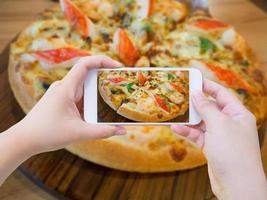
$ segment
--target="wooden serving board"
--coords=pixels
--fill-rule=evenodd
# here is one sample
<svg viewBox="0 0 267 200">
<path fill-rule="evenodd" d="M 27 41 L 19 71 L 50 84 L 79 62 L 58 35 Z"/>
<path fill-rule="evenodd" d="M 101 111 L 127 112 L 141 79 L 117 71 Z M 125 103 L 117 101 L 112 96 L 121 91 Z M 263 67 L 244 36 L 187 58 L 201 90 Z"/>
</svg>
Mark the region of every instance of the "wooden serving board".
<svg viewBox="0 0 267 200">
<path fill-rule="evenodd" d="M 21 165 L 19 169 L 30 179 L 35 183 L 60 199 L 70 199 L 85 200 L 98 199 L 102 200 L 132 199 L 144 200 L 151 199 L 155 200 L 160 199 L 188 199 L 192 200 L 211 199 L 214 197 L 211 190 L 207 172 L 207 167 L 205 166 L 190 170 L 179 172 L 152 174 L 146 174 L 132 173 L 115 170 L 100 166 L 84 160 L 64 150 L 54 152 L 41 154 L 33 157 Z M 23 118 L 24 114 L 15 99 L 8 83 L 8 78 L 7 71 L 9 52 L 9 44 L 0 56 L 0 132 L 5 130 Z"/>
</svg>

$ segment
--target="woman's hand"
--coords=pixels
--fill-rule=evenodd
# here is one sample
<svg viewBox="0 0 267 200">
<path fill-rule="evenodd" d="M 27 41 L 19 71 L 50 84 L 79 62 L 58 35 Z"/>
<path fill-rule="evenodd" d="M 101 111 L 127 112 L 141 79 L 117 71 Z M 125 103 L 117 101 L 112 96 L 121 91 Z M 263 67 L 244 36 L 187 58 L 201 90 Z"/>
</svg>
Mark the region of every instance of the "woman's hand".
<svg viewBox="0 0 267 200">
<path fill-rule="evenodd" d="M 111 68 L 121 66 L 121 64 L 105 56 L 91 56 L 80 59 L 65 77 L 63 80 L 53 83 L 45 94 L 24 119 L 6 131 L 0 134 L 0 185 L 20 164 L 31 156 L 43 152 L 56 150 L 78 141 L 85 140 L 104 138 L 115 135 L 121 135 L 126 133 L 125 129 L 121 127 L 107 126 L 101 126 L 85 123 L 82 116 L 83 101 L 83 84 L 88 72 L 91 68 L 102 67 L 107 67 Z"/>
<path fill-rule="evenodd" d="M 109 137 L 109 136 L 125 134 L 126 132 L 123 127 L 92 125 L 84 122 L 82 115 L 83 111 L 83 84 L 88 72 L 92 68 L 101 67 L 112 68 L 121 66 L 121 64 L 105 56 L 91 56 L 87 57 L 81 58 L 64 78 L 65 79 L 53 83 L 45 94 L 30 112 L 23 120 L 13 127 L 17 131 L 16 137 L 21 140 L 23 146 L 34 154 L 41 152 L 56 150 L 75 142 L 88 139 L 96 139 Z"/>
<path fill-rule="evenodd" d="M 193 103 L 197 111 L 203 120 L 201 124 L 193 127 L 173 125 L 172 128 L 175 132 L 184 136 L 196 143 L 199 147 L 203 148 L 204 153 L 208 161 L 208 171 L 213 191 L 219 199 L 256 199 L 260 200 L 267 199 L 267 190 L 266 179 L 262 167 L 256 122 L 255 117 L 241 104 L 239 100 L 226 89 L 218 84 L 208 80 L 204 80 L 204 92 L 213 97 L 213 101 L 200 92 L 195 93 L 192 97 Z"/>
</svg>

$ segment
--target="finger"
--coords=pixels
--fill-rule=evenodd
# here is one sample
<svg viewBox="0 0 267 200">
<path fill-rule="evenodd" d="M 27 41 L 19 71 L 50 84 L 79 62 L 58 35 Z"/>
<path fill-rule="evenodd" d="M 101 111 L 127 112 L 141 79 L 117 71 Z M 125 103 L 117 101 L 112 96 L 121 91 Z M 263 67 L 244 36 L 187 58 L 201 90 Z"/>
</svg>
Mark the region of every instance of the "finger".
<svg viewBox="0 0 267 200">
<path fill-rule="evenodd" d="M 196 91 L 192 96 L 192 100 L 195 108 L 198 113 L 207 126 L 210 124 L 216 123 L 216 118 L 221 117 L 219 116 L 223 115 L 220 111 L 218 107 L 214 101 L 210 100 L 200 91 Z"/>
<path fill-rule="evenodd" d="M 234 104 L 240 106 L 242 106 L 241 102 L 232 94 L 224 87 L 212 81 L 205 79 L 204 82 L 204 92 L 211 96 L 215 99 L 218 106 L 222 108 L 230 104 Z"/>
<path fill-rule="evenodd" d="M 205 135 L 203 134 L 199 135 L 199 136 L 196 141 L 197 146 L 201 148 L 202 149 L 203 148 L 205 144 L 205 140 L 204 139 Z"/>
<path fill-rule="evenodd" d="M 199 124 L 195 125 L 188 125 L 188 127 L 201 130 L 203 132 L 207 131 L 206 130 L 206 126 L 204 122 L 205 121 L 201 121 Z"/>
<path fill-rule="evenodd" d="M 116 135 L 125 135 L 126 133 L 126 129 L 122 127 L 118 126 L 109 126 L 95 125 L 87 123 L 82 121 L 80 124 L 80 129 L 81 139 L 98 139 L 107 138 Z"/>
<path fill-rule="evenodd" d="M 200 136 L 200 135 L 204 134 L 201 130 L 197 129 L 191 128 L 187 126 L 174 125 L 170 127 L 172 128 L 171 129 L 176 133 L 180 135 L 185 137 L 193 142 L 195 142 L 196 143 L 198 139 Z"/>
<path fill-rule="evenodd" d="M 111 68 L 120 67 L 122 64 L 106 56 L 102 55 L 97 55 L 99 56 L 90 56 L 82 58 L 76 63 L 65 77 L 64 76 L 63 82 L 76 90 L 78 87 L 82 85 L 86 78 L 89 70 L 93 68 L 104 68 L 102 67 Z"/>
</svg>

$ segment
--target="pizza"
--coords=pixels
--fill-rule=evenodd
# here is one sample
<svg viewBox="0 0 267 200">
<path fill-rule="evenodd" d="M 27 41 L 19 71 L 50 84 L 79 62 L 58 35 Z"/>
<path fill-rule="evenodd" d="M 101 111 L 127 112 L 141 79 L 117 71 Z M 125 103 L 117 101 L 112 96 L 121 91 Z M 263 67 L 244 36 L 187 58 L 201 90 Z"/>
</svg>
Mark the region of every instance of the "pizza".
<svg viewBox="0 0 267 200">
<path fill-rule="evenodd" d="M 99 91 L 104 101 L 120 115 L 131 120 L 139 122 L 161 122 L 170 120 L 176 118 L 177 116 L 185 114 L 189 107 L 189 95 L 188 72 L 184 71 L 120 71 L 112 70 L 110 71 L 103 71 L 99 73 L 98 85 Z"/>
<path fill-rule="evenodd" d="M 9 79 L 12 89 L 17 100 L 25 112 L 29 111 L 42 96 L 49 87 L 51 83 L 64 77 L 76 61 L 83 56 L 103 54 L 121 62 L 126 66 L 135 67 L 193 67 L 201 70 L 204 76 L 225 86 L 242 101 L 247 108 L 256 115 L 258 127 L 262 126 L 267 116 L 267 97 L 264 77 L 258 63 L 243 37 L 229 24 L 213 18 L 201 10 L 192 11 L 186 4 L 173 0 L 60 0 L 59 4 L 42 12 L 34 22 L 25 29 L 11 45 L 9 68 Z M 66 147 L 69 151 L 87 160 L 112 168 L 130 171 L 145 172 L 161 172 L 188 169 L 203 165 L 206 161 L 201 150 L 192 143 L 172 132 L 169 127 L 161 126 L 136 126 L 127 128 L 127 136 L 116 136 L 108 139 L 84 142 Z M 141 90 L 135 90 L 133 85 L 128 85 L 130 94 L 123 92 L 119 94 L 113 94 L 115 99 L 110 99 L 105 88 L 110 86 L 103 85 L 99 88 L 108 105 L 122 115 L 136 120 L 136 116 L 127 114 L 127 110 L 132 104 L 135 111 L 141 102 L 134 100 L 140 95 L 142 100 L 151 95 Z M 163 99 L 174 104 L 173 108 L 167 107 L 162 102 L 161 96 L 154 96 L 153 101 L 163 114 L 160 119 L 172 118 L 172 114 L 165 114 L 168 109 L 176 115 L 184 112 L 186 105 L 182 102 L 174 102 L 170 99 Z M 174 93 L 182 96 L 186 99 L 187 95 L 182 92 Z M 142 80 L 139 84 L 152 84 Z M 153 108 L 145 110 L 150 113 Z M 149 120 L 142 114 L 144 120 Z M 125 102 L 125 98 L 130 100 Z M 137 81 L 135 77 L 133 81 Z"/>
</svg>

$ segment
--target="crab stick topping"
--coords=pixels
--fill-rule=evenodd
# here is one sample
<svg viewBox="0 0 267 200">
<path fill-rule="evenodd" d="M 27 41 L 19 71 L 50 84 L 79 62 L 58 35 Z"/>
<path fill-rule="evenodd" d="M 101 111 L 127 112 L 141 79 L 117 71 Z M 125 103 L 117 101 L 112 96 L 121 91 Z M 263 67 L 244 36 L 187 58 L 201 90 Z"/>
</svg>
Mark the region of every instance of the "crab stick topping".
<svg viewBox="0 0 267 200">
<path fill-rule="evenodd" d="M 137 0 L 137 3 L 139 7 L 139 12 L 138 10 L 137 16 L 142 19 L 146 18 L 152 15 L 154 7 L 155 1 L 156 0 Z"/>
<path fill-rule="evenodd" d="M 93 22 L 77 7 L 74 3 L 69 0 L 60 0 L 61 7 L 63 12 L 64 12 L 65 16 L 71 25 L 72 26 L 79 32 L 81 33 L 83 37 L 89 37 L 94 38 L 95 36 L 95 28 Z"/>
<path fill-rule="evenodd" d="M 167 112 L 170 112 L 170 108 L 169 107 L 166 103 L 165 100 L 158 95 L 154 95 L 154 97 L 157 103 L 161 108 Z"/>
<path fill-rule="evenodd" d="M 118 29 L 115 33 L 114 35 L 114 39 L 113 39 L 115 51 L 116 51 L 119 57 L 124 64 L 128 66 L 133 66 L 139 58 L 140 57 L 139 50 L 135 47 L 128 34 L 126 30 L 122 29 Z"/>
<path fill-rule="evenodd" d="M 228 28 L 229 26 L 229 25 L 223 22 L 213 19 L 200 19 L 196 21 L 195 21 L 190 24 L 191 25 L 203 30 L 207 31 L 215 29 L 221 29 Z"/>
<path fill-rule="evenodd" d="M 142 72 L 137 72 L 137 76 L 139 83 L 143 86 L 147 80 L 145 76 Z"/>
<path fill-rule="evenodd" d="M 227 85 L 236 89 L 243 89 L 252 92 L 253 90 L 252 86 L 245 80 L 241 76 L 230 70 L 221 68 L 217 66 L 212 64 L 207 64 L 206 62 L 206 65 L 209 69 L 213 71 L 218 78 L 218 79 L 223 81 L 227 83 Z"/>
<path fill-rule="evenodd" d="M 127 81 L 127 79 L 122 77 L 117 77 L 119 78 L 113 78 L 109 79 L 111 82 L 116 83 L 120 83 L 126 81 Z"/>
<path fill-rule="evenodd" d="M 197 68 L 201 70 L 204 75 L 205 73 L 206 78 L 216 81 L 221 81 L 225 83 L 226 83 L 226 85 L 235 89 L 241 89 L 246 90 L 252 92 L 254 92 L 254 88 L 241 76 L 235 72 L 231 70 L 222 68 L 221 67 L 214 64 L 204 62 L 200 61 L 192 61 L 191 60 L 190 65 Z"/>
<path fill-rule="evenodd" d="M 73 61 L 74 59 L 77 60 L 78 58 L 90 55 L 89 52 L 83 50 L 77 49 L 70 47 L 63 47 L 65 48 L 60 48 L 51 50 L 39 51 L 33 52 L 32 55 L 38 59 L 43 67 L 47 69 L 53 68 L 57 65 L 62 63 L 66 63 L 68 61 Z"/>
<path fill-rule="evenodd" d="M 178 92 L 182 93 L 186 93 L 187 92 L 185 87 L 182 86 L 178 84 L 170 83 L 170 84 L 172 87 L 174 89 Z"/>
</svg>

